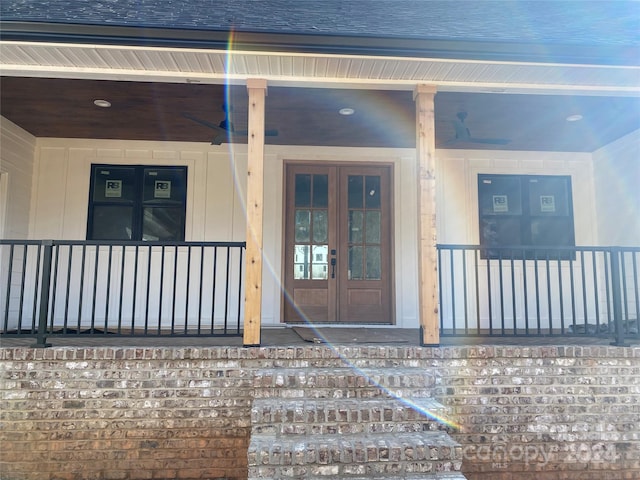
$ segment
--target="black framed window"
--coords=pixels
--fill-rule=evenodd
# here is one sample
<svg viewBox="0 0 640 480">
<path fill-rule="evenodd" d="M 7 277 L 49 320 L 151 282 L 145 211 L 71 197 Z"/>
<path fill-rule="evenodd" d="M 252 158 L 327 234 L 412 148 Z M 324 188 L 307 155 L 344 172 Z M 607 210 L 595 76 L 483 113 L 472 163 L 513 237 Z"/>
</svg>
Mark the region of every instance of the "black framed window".
<svg viewBox="0 0 640 480">
<path fill-rule="evenodd" d="M 87 233 L 87 240 L 133 240 L 156 241 L 183 241 L 185 228 L 187 167 L 159 167 L 140 165 L 94 165 L 91 170 L 91 177 Z"/>
<path fill-rule="evenodd" d="M 483 257 L 496 258 L 500 256 L 520 256 L 524 253 L 528 257 L 540 257 L 546 255 L 545 249 L 536 247 L 571 247 L 575 245 L 571 184 L 570 176 L 522 175 L 495 175 L 479 174 L 478 180 L 480 244 L 483 248 Z M 535 247 L 530 249 L 494 250 L 488 247 L 528 247 Z M 566 252 L 561 256 L 566 257 L 570 252 Z"/>
</svg>

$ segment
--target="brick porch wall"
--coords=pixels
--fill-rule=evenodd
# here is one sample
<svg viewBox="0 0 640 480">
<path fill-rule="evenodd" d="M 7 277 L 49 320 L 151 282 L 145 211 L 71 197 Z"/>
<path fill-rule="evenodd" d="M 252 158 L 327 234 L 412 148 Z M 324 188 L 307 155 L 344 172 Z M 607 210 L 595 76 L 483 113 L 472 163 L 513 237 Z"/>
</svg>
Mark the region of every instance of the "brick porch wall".
<svg viewBox="0 0 640 480">
<path fill-rule="evenodd" d="M 0 431 L 0 470 L 2 480 L 149 479 L 211 479 L 244 480 L 247 476 L 246 452 L 250 431 L 249 409 L 253 398 L 261 396 L 261 387 L 253 381 L 254 370 L 276 367 L 323 367 L 344 364 L 338 354 L 357 367 L 423 366 L 436 372 L 438 379 L 432 396 L 451 408 L 451 420 L 461 426 L 454 438 L 462 444 L 464 453 L 463 473 L 471 480 L 607 480 L 640 478 L 640 347 L 492 347 L 482 346 L 427 348 L 399 346 L 341 347 L 336 352 L 325 346 L 245 348 L 234 347 L 190 348 L 0 348 L 2 427 Z"/>
</svg>

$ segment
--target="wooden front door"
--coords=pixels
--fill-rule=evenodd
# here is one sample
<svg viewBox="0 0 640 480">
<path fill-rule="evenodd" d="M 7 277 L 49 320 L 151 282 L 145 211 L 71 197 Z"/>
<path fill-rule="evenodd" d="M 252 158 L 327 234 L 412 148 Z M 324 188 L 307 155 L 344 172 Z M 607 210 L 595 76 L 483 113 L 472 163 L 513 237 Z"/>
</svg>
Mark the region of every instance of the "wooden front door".
<svg viewBox="0 0 640 480">
<path fill-rule="evenodd" d="M 308 321 L 314 323 L 392 323 L 391 200 L 391 166 L 322 165 L 288 164 L 286 168 L 285 262 L 285 285 L 284 316 L 285 322 L 298 323 Z"/>
</svg>

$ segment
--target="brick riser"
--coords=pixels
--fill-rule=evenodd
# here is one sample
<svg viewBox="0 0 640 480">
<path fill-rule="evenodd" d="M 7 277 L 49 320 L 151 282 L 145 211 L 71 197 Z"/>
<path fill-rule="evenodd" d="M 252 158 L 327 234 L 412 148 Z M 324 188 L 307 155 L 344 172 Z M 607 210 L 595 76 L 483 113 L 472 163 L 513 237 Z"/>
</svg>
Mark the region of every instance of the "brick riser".
<svg viewBox="0 0 640 480">
<path fill-rule="evenodd" d="M 429 397 L 436 380 L 421 369 L 381 368 L 369 370 L 342 368 L 311 369 L 274 369 L 257 372 L 254 381 L 256 396 L 252 409 L 252 434 L 248 454 L 249 480 L 290 478 L 319 479 L 437 479 L 460 480 L 466 478 L 460 473 L 462 453 L 460 446 L 449 437 L 446 425 L 438 421 L 446 412 L 443 406 Z"/>
<path fill-rule="evenodd" d="M 252 411 L 252 428 L 254 434 L 282 436 L 287 435 L 353 434 L 358 433 L 364 434 L 402 432 L 415 432 L 445 430 L 447 426 L 433 418 L 446 415 L 446 410 L 442 405 L 430 398 L 416 398 L 409 400 L 382 398 L 364 399 L 319 399 L 285 400 L 277 398 L 259 399 L 254 401 Z"/>
<path fill-rule="evenodd" d="M 435 379 L 431 376 L 418 369 L 387 368 L 365 369 L 335 368 L 316 368 L 310 369 L 301 368 L 297 369 L 277 369 L 258 371 L 254 377 L 255 398 L 270 397 L 293 398 L 372 398 L 383 397 L 422 398 L 431 396 L 435 385 Z"/>
</svg>

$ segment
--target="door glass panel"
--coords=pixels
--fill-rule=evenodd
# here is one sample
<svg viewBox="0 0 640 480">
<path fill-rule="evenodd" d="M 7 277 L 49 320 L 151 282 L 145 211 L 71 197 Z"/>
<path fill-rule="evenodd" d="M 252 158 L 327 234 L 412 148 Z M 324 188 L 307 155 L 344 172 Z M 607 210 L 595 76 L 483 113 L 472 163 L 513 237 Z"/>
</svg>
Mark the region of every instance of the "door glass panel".
<svg viewBox="0 0 640 480">
<path fill-rule="evenodd" d="M 328 214 L 327 210 L 313 210 L 313 243 L 322 243 L 327 242 L 328 234 Z"/>
<path fill-rule="evenodd" d="M 311 174 L 296 174 L 295 177 L 295 206 L 300 207 L 307 207 L 311 205 Z"/>
<path fill-rule="evenodd" d="M 380 208 L 381 204 L 380 185 L 380 176 L 365 176 L 365 208 Z"/>
<path fill-rule="evenodd" d="M 366 211 L 366 232 L 365 239 L 366 243 L 371 244 L 379 244 L 381 237 L 381 211 Z"/>
<path fill-rule="evenodd" d="M 380 245 L 382 236 L 381 211 L 381 196 L 380 192 L 381 182 L 381 176 L 348 176 L 348 213 L 347 218 L 348 246 L 348 275 L 350 280 L 380 280 L 382 276 L 381 267 L 381 249 Z"/>
<path fill-rule="evenodd" d="M 328 207 L 328 175 L 313 175 L 313 206 L 321 208 L 324 207 Z"/>
<path fill-rule="evenodd" d="M 295 245 L 294 252 L 294 279 L 310 279 L 311 251 L 309 245 Z"/>
<path fill-rule="evenodd" d="M 328 280 L 328 245 L 314 245 L 312 248 L 313 255 L 312 260 L 312 279 L 317 280 Z"/>
<path fill-rule="evenodd" d="M 364 184 L 362 176 L 354 176 L 350 175 L 348 178 L 348 208 L 363 208 L 363 198 Z"/>
<path fill-rule="evenodd" d="M 310 220 L 311 214 L 310 210 L 305 210 L 301 209 L 295 211 L 295 242 L 310 242 Z"/>
<path fill-rule="evenodd" d="M 351 280 L 363 280 L 363 247 L 359 246 L 350 246 L 348 250 L 348 278 Z"/>
<path fill-rule="evenodd" d="M 366 246 L 366 280 L 381 280 L 381 261 L 380 246 Z"/>
<path fill-rule="evenodd" d="M 363 212 L 355 210 L 350 210 L 348 216 L 348 223 L 349 243 L 361 243 L 363 236 L 362 232 L 363 230 Z"/>
</svg>

